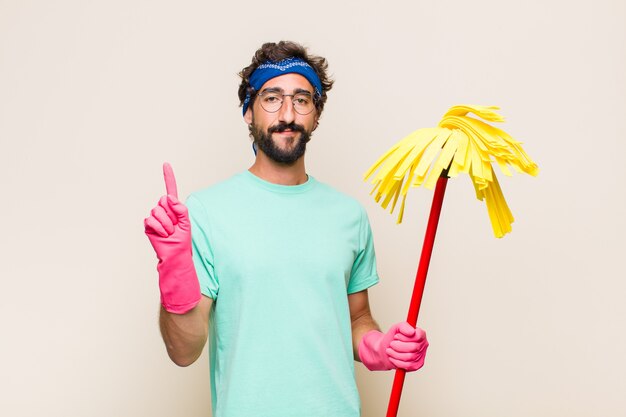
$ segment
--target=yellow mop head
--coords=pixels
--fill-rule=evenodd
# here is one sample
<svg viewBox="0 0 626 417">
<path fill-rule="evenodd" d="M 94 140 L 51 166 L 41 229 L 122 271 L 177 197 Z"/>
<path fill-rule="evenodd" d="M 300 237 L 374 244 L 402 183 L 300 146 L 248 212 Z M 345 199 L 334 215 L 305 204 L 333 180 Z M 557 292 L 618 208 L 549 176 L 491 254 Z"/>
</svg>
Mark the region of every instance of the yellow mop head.
<svg viewBox="0 0 626 417">
<path fill-rule="evenodd" d="M 494 122 L 501 122 L 505 119 L 493 110 L 499 110 L 497 106 L 459 105 L 450 108 L 437 127 L 420 129 L 412 133 L 397 143 L 378 160 L 365 174 L 365 181 L 379 168 L 380 169 L 371 182 L 375 185 L 372 192 L 377 203 L 384 197 L 381 204 L 384 209 L 393 200 L 390 212 L 394 210 L 398 197 L 403 195 L 397 223 L 402 221 L 407 193 L 410 186 L 417 187 L 423 184 L 426 188 L 433 189 L 438 179 L 444 170 L 448 169 L 447 177 L 455 177 L 460 173 L 468 173 L 475 187 L 476 195 L 479 200 L 485 200 L 495 236 L 502 237 L 511 230 L 511 223 L 515 220 L 504 198 L 491 164 L 495 161 L 506 176 L 512 175 L 507 165 L 511 165 L 516 171 L 536 176 L 539 170 L 537 166 L 522 149 L 521 144 L 505 132 L 467 114 L 471 112 L 483 119 Z"/>
</svg>

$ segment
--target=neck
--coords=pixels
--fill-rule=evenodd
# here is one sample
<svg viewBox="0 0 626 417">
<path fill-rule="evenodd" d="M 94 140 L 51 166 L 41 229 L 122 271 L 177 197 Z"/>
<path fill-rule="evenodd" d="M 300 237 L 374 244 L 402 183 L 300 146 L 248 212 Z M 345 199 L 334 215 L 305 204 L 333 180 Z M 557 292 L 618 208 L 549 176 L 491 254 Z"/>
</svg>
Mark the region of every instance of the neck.
<svg viewBox="0 0 626 417">
<path fill-rule="evenodd" d="M 278 163 L 270 159 L 260 150 L 258 150 L 255 162 L 249 169 L 249 172 L 268 182 L 280 185 L 299 185 L 305 183 L 308 178 L 305 168 L 304 157 L 299 158 L 293 165 L 287 165 Z"/>
</svg>

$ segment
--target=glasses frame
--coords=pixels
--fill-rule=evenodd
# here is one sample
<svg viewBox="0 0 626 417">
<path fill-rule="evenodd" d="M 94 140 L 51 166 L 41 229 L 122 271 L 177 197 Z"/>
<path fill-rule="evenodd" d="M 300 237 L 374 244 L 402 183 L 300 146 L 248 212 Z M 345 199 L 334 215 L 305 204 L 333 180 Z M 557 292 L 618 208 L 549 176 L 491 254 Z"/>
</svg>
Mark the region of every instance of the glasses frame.
<svg viewBox="0 0 626 417">
<path fill-rule="evenodd" d="M 279 111 L 283 106 L 285 101 L 285 97 L 291 97 L 291 104 L 295 112 L 300 115 L 305 116 L 311 114 L 317 107 L 317 96 L 306 90 L 297 91 L 291 94 L 286 94 L 280 90 L 274 89 L 266 89 L 257 93 L 256 96 L 261 97 L 260 104 L 261 108 L 268 113 L 275 113 Z M 313 105 L 312 109 L 306 113 L 302 113 L 297 110 L 293 98 L 299 94 L 307 94 L 311 98 Z M 262 97 L 266 94 L 270 94 L 268 93 L 279 94 L 283 97 L 282 98 L 280 105 L 276 110 L 272 111 L 267 110 L 263 105 Z"/>
</svg>

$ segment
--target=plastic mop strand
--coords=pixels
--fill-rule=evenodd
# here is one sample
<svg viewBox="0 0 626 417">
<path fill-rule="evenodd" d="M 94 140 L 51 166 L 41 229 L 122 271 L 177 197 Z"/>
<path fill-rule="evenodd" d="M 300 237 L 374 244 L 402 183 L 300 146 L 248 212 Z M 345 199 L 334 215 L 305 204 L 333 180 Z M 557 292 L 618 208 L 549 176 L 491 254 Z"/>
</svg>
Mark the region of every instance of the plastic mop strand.
<svg viewBox="0 0 626 417">
<path fill-rule="evenodd" d="M 403 196 L 397 222 L 402 222 L 408 188 L 422 186 L 435 190 L 407 320 L 412 326 L 416 326 L 427 273 L 448 178 L 456 177 L 459 173 L 467 173 L 471 178 L 478 200 L 485 200 L 494 235 L 499 238 L 510 232 L 514 219 L 503 195 L 492 166 L 494 160 L 506 176 L 512 175 L 507 165 L 512 166 L 516 171 L 536 176 L 539 169 L 523 150 L 520 143 L 503 131 L 475 118 L 466 115 L 471 112 L 487 121 L 501 122 L 505 119 L 493 110 L 499 110 L 497 106 L 459 105 L 450 108 L 436 128 L 419 129 L 397 143 L 378 160 L 364 175 L 366 181 L 378 169 L 372 181 L 374 185 L 372 192 L 376 201 L 385 209 L 392 203 L 390 211 L 394 211 L 398 198 Z M 386 417 L 396 417 L 406 371 L 397 369 L 395 376 Z"/>
</svg>

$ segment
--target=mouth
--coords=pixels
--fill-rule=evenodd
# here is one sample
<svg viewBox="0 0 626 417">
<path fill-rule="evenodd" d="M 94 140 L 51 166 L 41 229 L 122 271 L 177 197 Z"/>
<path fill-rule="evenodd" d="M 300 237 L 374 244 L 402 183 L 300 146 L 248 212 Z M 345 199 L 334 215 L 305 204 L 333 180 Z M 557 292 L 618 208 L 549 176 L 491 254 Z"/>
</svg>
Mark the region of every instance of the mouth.
<svg viewBox="0 0 626 417">
<path fill-rule="evenodd" d="M 290 129 L 286 129 L 284 130 L 276 131 L 272 133 L 272 137 L 276 140 L 286 145 L 290 146 L 296 143 L 300 137 L 300 132 Z"/>
<path fill-rule="evenodd" d="M 281 135 L 293 135 L 299 132 L 289 129 L 283 129 L 285 130 L 281 130 L 273 132 L 274 133 Z"/>
</svg>

